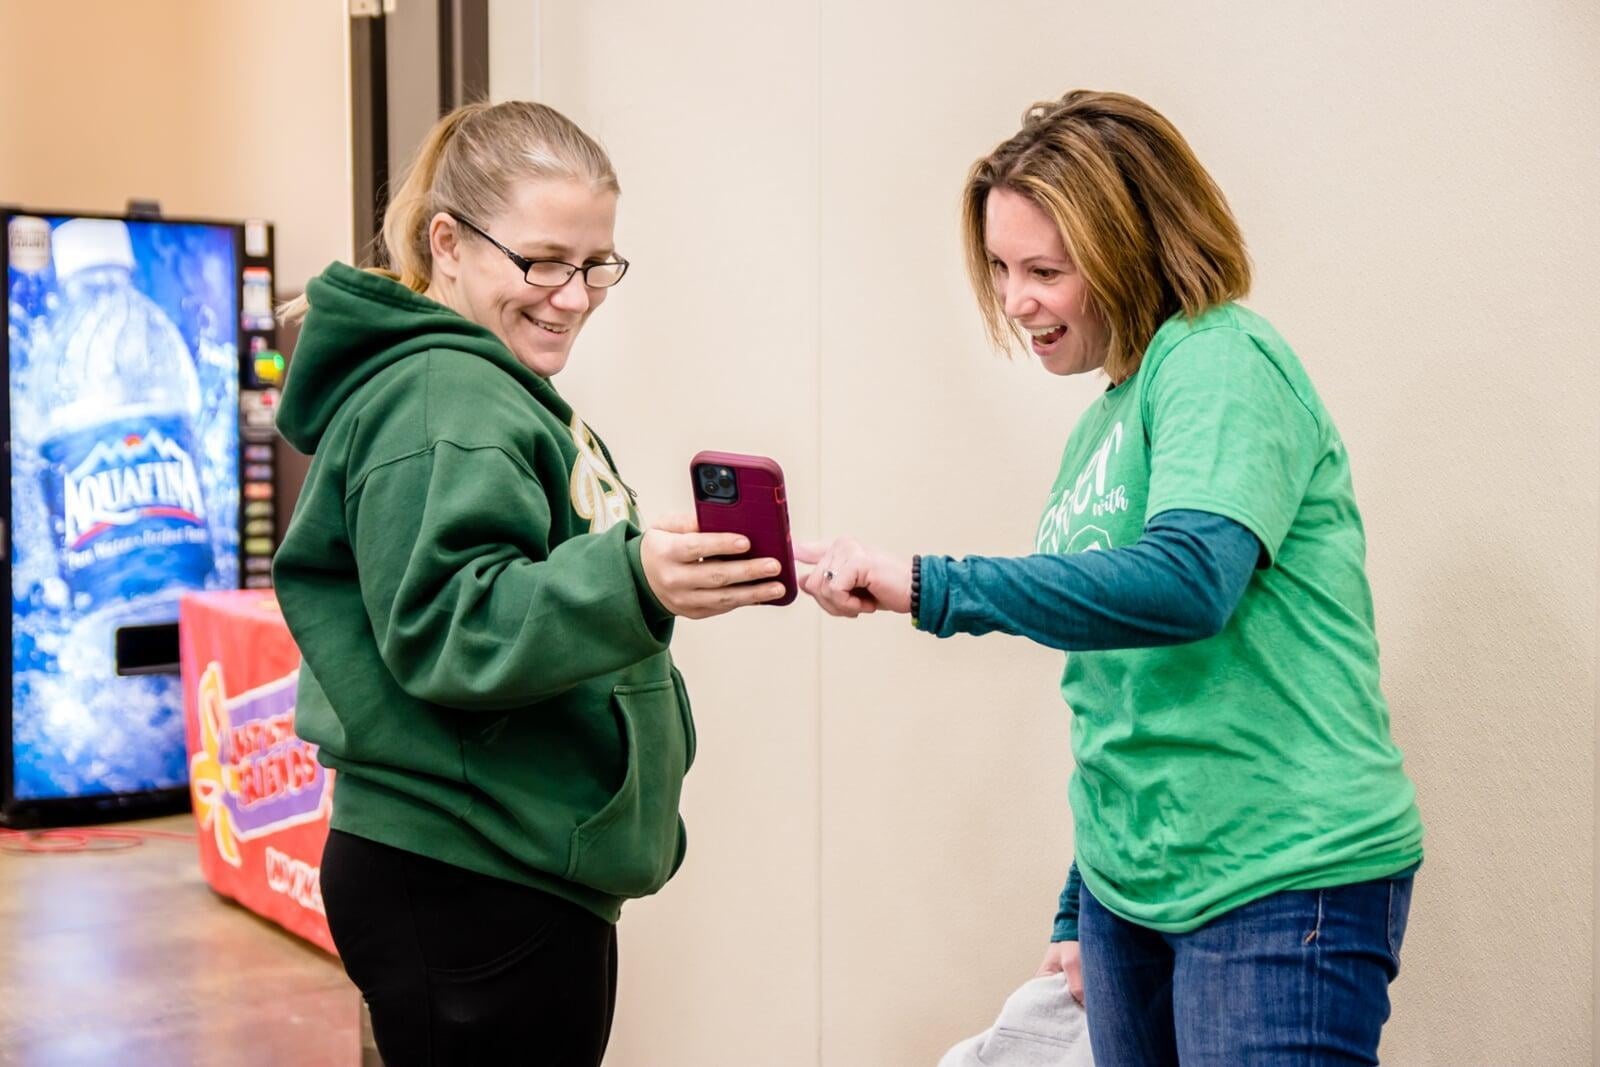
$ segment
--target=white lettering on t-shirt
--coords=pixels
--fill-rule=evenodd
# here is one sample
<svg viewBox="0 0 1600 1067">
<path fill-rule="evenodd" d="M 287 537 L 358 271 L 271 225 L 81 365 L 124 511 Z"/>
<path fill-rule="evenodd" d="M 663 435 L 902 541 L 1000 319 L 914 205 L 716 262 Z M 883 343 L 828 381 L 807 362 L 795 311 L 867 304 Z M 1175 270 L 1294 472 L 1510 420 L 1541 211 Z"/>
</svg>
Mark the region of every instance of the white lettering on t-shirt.
<svg viewBox="0 0 1600 1067">
<path fill-rule="evenodd" d="M 1124 436 L 1124 424 L 1119 420 L 1106 434 L 1078 475 L 1069 493 L 1064 486 L 1058 498 L 1052 499 L 1041 521 L 1036 541 L 1036 551 L 1047 553 L 1070 552 L 1112 547 L 1109 534 L 1100 526 L 1086 526 L 1073 531 L 1074 520 L 1088 511 L 1094 517 L 1117 514 L 1128 510 L 1130 506 L 1125 483 L 1106 487 L 1110 458 L 1119 452 Z"/>
</svg>

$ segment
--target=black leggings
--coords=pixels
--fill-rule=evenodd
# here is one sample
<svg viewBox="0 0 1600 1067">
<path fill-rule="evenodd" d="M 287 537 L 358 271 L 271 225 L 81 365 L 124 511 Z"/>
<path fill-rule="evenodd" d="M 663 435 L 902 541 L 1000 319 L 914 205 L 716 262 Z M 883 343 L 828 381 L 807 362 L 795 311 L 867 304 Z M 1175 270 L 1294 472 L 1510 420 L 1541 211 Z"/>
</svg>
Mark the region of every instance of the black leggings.
<svg viewBox="0 0 1600 1067">
<path fill-rule="evenodd" d="M 567 1067 L 598 1067 L 610 1036 L 616 989 L 617 955 L 615 927 L 579 906 L 533 888 L 487 876 L 335 830 L 325 845 L 320 884 L 331 932 L 347 973 L 369 1003 L 377 1046 L 387 1067 L 534 1064 Z"/>
</svg>

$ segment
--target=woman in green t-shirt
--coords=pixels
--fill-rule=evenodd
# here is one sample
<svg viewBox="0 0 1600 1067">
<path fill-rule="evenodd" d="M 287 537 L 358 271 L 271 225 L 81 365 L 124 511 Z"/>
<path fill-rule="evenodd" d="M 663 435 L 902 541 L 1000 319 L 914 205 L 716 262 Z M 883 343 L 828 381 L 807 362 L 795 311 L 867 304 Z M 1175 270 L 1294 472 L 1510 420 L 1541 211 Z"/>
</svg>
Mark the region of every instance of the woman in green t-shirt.
<svg viewBox="0 0 1600 1067">
<path fill-rule="evenodd" d="M 1381 690 L 1363 531 L 1342 439 L 1295 354 L 1266 320 L 1239 305 L 1251 280 L 1243 239 L 1222 194 L 1175 128 L 1148 105 L 1121 94 L 1078 91 L 1027 110 L 1021 130 L 974 165 L 965 188 L 963 224 L 969 271 L 990 336 L 1001 349 L 1025 333 L 1043 368 L 1056 375 L 1104 371 L 1110 384 L 1073 429 L 1028 557 L 898 556 L 845 539 L 799 548 L 814 569 L 801 584 L 832 615 L 898 610 L 934 636 L 1006 632 L 1070 652 L 1061 687 L 1073 715 L 1075 853 L 1041 973 L 1065 972 L 1072 994 L 1085 1001 L 1097 1064 L 1375 1064 L 1422 847 L 1422 826 Z"/>
</svg>

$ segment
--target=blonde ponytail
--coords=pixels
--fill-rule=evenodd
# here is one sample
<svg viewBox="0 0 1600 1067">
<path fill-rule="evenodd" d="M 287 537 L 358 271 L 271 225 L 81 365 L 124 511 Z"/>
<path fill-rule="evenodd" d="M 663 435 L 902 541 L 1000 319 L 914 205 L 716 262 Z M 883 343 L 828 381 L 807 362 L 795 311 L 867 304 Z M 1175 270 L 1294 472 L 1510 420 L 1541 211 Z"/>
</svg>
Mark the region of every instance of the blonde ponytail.
<svg viewBox="0 0 1600 1067">
<path fill-rule="evenodd" d="M 424 138 L 401 183 L 391 196 L 383 221 L 380 262 L 369 269 L 390 277 L 418 293 L 427 291 L 431 279 L 431 257 L 429 223 L 439 208 L 434 192 L 441 161 L 451 140 L 461 126 L 470 119 L 487 111 L 491 105 L 478 101 L 455 109 L 439 120 Z"/>
</svg>

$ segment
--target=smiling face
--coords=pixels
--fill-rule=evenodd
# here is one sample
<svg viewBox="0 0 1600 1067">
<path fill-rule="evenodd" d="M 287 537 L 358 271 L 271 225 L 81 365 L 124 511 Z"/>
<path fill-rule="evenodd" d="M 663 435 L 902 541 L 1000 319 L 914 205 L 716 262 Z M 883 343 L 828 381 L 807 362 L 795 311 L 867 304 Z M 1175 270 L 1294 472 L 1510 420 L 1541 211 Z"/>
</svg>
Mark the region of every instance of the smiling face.
<svg viewBox="0 0 1600 1067">
<path fill-rule="evenodd" d="M 494 245 L 441 212 L 432 219 L 430 233 L 435 269 L 428 295 L 496 334 L 524 366 L 542 377 L 552 377 L 566 366 L 575 337 L 594 310 L 603 302 L 609 290 L 586 286 L 582 271 L 576 272 L 563 286 L 551 288 L 528 285 L 521 269 Z M 470 220 L 514 252 L 529 259 L 557 259 L 581 266 L 613 259 L 617 194 L 612 190 L 576 180 L 559 178 L 521 181 L 512 187 L 505 209 L 493 217 Z"/>
<path fill-rule="evenodd" d="M 1101 315 L 1094 308 L 1087 282 L 1069 253 L 1054 221 L 1029 198 L 1010 189 L 997 187 L 989 192 L 984 207 L 984 240 L 994 292 L 1007 316 L 1030 334 L 1032 350 L 1051 374 L 1070 375 L 1101 369 L 1107 360 L 1109 331 Z"/>
</svg>

